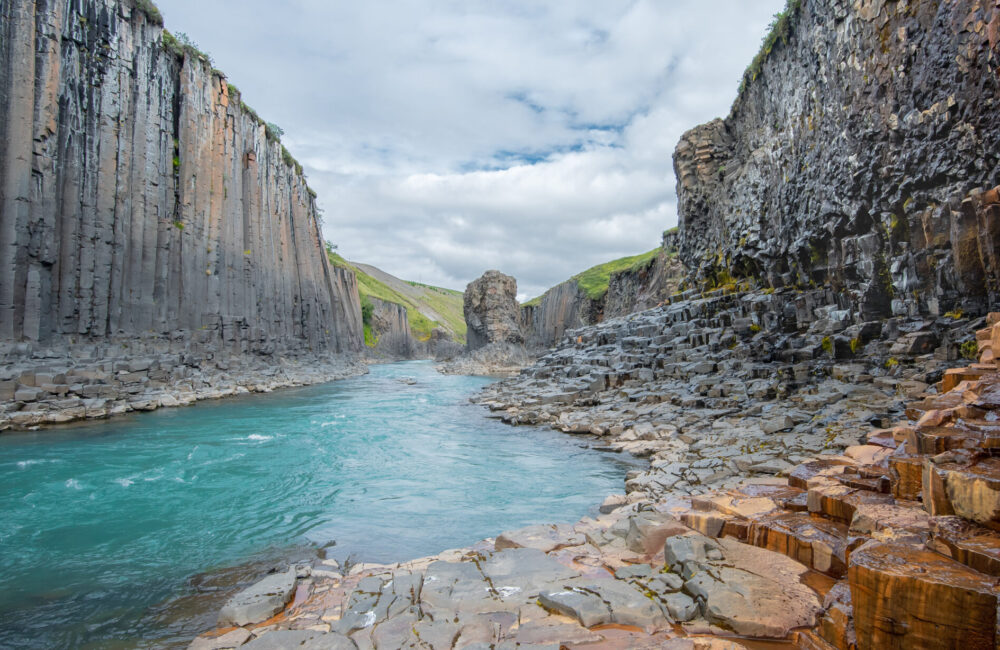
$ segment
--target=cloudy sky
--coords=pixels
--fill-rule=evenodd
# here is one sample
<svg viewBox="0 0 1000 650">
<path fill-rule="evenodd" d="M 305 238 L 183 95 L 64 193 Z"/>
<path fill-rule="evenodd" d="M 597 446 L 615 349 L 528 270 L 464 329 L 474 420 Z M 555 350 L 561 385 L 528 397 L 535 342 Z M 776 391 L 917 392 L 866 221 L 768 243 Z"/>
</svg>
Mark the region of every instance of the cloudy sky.
<svg viewBox="0 0 1000 650">
<path fill-rule="evenodd" d="M 157 0 L 169 30 L 183 32 L 210 54 L 261 116 L 285 129 L 284 143 L 303 164 L 324 212 L 326 237 L 349 259 L 373 264 L 399 277 L 457 289 L 494 267 L 517 277 L 522 298 L 531 297 L 595 264 L 656 248 L 663 230 L 677 224 L 671 154 L 680 135 L 688 128 L 728 112 L 742 71 L 757 50 L 772 15 L 784 5 L 784 0 L 425 0 L 281 0 Z"/>
</svg>

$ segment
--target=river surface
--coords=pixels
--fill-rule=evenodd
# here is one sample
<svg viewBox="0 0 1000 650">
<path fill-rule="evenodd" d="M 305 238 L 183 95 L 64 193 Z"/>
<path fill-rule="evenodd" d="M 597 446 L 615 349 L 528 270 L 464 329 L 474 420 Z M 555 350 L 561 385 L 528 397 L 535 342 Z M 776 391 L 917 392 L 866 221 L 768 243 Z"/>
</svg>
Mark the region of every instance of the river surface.
<svg viewBox="0 0 1000 650">
<path fill-rule="evenodd" d="M 330 557 L 379 562 L 406 560 L 470 544 L 508 529 L 539 522 L 571 522 L 591 513 L 604 495 L 622 490 L 625 471 L 636 466 L 634 459 L 587 448 L 587 441 L 545 429 L 507 427 L 467 400 L 491 379 L 439 375 L 428 362 L 372 366 L 370 375 L 322 385 L 240 397 L 39 432 L 0 435 L 0 647 L 143 647 L 182 644 L 211 623 L 224 596 L 289 559 L 326 553 Z"/>
</svg>

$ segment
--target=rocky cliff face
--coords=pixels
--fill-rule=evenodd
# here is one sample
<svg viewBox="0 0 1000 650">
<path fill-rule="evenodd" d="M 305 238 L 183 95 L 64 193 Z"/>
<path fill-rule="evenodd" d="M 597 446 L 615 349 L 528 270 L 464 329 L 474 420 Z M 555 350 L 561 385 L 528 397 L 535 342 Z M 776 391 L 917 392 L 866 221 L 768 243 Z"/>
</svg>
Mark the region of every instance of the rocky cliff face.
<svg viewBox="0 0 1000 650">
<path fill-rule="evenodd" d="M 1000 237 L 1000 210 L 995 193 L 979 193 L 1000 183 L 1000 123 L 997 119 L 1000 59 L 1000 5 L 993 0 L 887 2 L 880 0 L 805 0 L 793 4 L 786 40 L 779 37 L 757 73 L 751 73 L 729 116 L 698 127 L 684 135 L 675 152 L 681 230 L 679 248 L 684 265 L 717 281 L 748 275 L 776 287 L 827 283 L 841 290 L 855 314 L 866 319 L 891 315 L 937 314 L 960 306 L 975 309 L 998 301 Z"/>
<path fill-rule="evenodd" d="M 209 347 L 237 353 L 270 353 L 287 350 L 356 351 L 361 344 L 361 321 L 354 275 L 330 268 L 325 256 L 313 197 L 297 165 L 217 71 L 193 52 L 164 46 L 164 33 L 156 16 L 137 8 L 133 0 L 1 0 L 0 5 L 0 293 L 0 340 L 37 342 L 42 345 L 117 339 L 165 338 L 202 341 Z"/>
<path fill-rule="evenodd" d="M 612 273 L 609 279 L 607 292 L 597 299 L 591 299 L 573 278 L 545 292 L 538 304 L 531 304 L 521 307 L 527 346 L 532 349 L 548 348 L 560 342 L 566 331 L 601 322 L 605 318 L 617 317 L 655 307 L 677 290 L 684 272 L 672 250 L 666 247 L 645 265 L 634 269 Z"/>
<path fill-rule="evenodd" d="M 520 318 L 520 309 L 516 298 L 517 292 L 516 279 L 494 270 L 489 270 L 481 277 L 468 285 L 464 297 L 464 310 L 467 326 L 467 350 L 472 351 L 496 343 L 523 344 L 524 340 Z"/>
<path fill-rule="evenodd" d="M 407 309 L 401 305 L 372 297 L 368 297 L 373 306 L 372 321 L 372 327 L 377 339 L 375 350 L 376 354 L 386 355 L 396 358 L 413 358 L 416 353 L 416 342 L 413 337 L 407 316 Z"/>
<path fill-rule="evenodd" d="M 601 301 L 591 300 L 579 286 L 576 280 L 571 279 L 554 287 L 544 294 L 538 304 L 522 306 L 522 320 L 525 326 L 527 345 L 532 348 L 547 348 L 560 341 L 567 330 L 574 329 L 598 322 L 601 316 Z"/>
</svg>

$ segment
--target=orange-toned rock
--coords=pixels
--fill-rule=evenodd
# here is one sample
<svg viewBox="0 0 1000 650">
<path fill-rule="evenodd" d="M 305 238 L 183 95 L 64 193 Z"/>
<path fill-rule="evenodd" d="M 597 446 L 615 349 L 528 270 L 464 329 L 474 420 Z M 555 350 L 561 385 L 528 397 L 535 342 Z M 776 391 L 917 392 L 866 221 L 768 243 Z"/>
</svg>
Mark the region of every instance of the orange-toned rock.
<svg viewBox="0 0 1000 650">
<path fill-rule="evenodd" d="M 824 601 L 824 612 L 819 621 L 815 633 L 820 639 L 830 647 L 840 650 L 850 650 L 857 646 L 853 620 L 850 589 L 847 580 L 842 580 L 834 585 L 827 594 Z"/>
<path fill-rule="evenodd" d="M 925 457 L 923 461 L 922 482 L 922 499 L 925 510 L 932 516 L 946 516 L 955 514 L 948 497 L 943 469 L 938 467 L 931 459 Z"/>
<path fill-rule="evenodd" d="M 923 477 L 923 458 L 919 456 L 903 455 L 896 455 L 889 459 L 890 473 L 892 484 L 892 494 L 895 498 L 912 501 L 920 498 L 922 493 Z"/>
<path fill-rule="evenodd" d="M 855 489 L 844 485 L 818 487 L 810 490 L 808 494 L 808 508 L 810 512 L 848 524 L 853 520 L 857 508 L 862 505 L 889 504 L 894 503 L 894 498 L 890 495 Z"/>
<path fill-rule="evenodd" d="M 764 517 L 751 522 L 748 543 L 758 547 L 784 554 L 819 572 L 836 577 L 842 576 L 846 568 L 847 526 L 830 521 L 815 518 L 803 513 L 783 513 Z"/>
<path fill-rule="evenodd" d="M 870 541 L 851 553 L 848 573 L 858 649 L 959 648 L 966 650 L 995 650 L 997 639 L 998 582 L 951 559 L 930 551 L 899 544 Z"/>
<path fill-rule="evenodd" d="M 961 448 L 971 449 L 979 446 L 982 438 L 975 432 L 961 426 L 921 426 L 910 430 L 907 436 L 907 449 L 920 454 L 936 455 L 943 452 Z"/>
<path fill-rule="evenodd" d="M 940 517 L 932 519 L 932 537 L 928 544 L 929 548 L 952 558 L 979 572 L 996 577 L 1000 577 L 1000 534 L 957 517 Z"/>
<path fill-rule="evenodd" d="M 807 490 L 812 486 L 831 482 L 832 477 L 843 473 L 851 461 L 847 459 L 822 459 L 801 464 L 793 469 L 788 478 L 789 485 L 800 489 Z"/>
<path fill-rule="evenodd" d="M 962 449 L 925 459 L 923 475 L 923 499 L 925 508 L 932 515 L 957 515 L 991 528 L 1000 530 L 1000 458 L 978 458 Z"/>
<path fill-rule="evenodd" d="M 944 475 L 948 497 L 956 514 L 991 528 L 1000 530 L 1000 458 L 982 458 L 965 467 L 948 464 L 938 467 Z"/>
</svg>

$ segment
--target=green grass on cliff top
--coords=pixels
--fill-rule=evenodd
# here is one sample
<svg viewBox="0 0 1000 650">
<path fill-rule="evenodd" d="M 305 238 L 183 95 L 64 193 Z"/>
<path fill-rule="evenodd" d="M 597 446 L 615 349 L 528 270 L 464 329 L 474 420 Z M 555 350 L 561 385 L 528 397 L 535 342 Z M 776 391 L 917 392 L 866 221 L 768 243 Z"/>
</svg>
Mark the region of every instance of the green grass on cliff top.
<svg viewBox="0 0 1000 650">
<path fill-rule="evenodd" d="M 615 273 L 640 269 L 648 265 L 660 252 L 662 248 L 657 248 L 642 254 L 622 258 L 592 267 L 572 277 L 590 300 L 599 300 L 607 293 L 611 275 Z M 535 306 L 541 303 L 544 294 L 526 302 L 522 306 Z"/>
<path fill-rule="evenodd" d="M 402 305 L 407 308 L 407 318 L 413 335 L 420 340 L 428 340 L 434 327 L 441 327 L 455 333 L 455 341 L 464 344 L 466 335 L 466 324 L 464 319 L 463 294 L 457 291 L 411 282 L 409 284 L 423 289 L 423 296 L 418 300 L 402 294 L 353 265 L 337 253 L 328 252 L 331 264 L 349 269 L 354 272 L 358 280 L 359 294 Z M 430 319 L 421 313 L 419 301 L 441 316 L 445 323 Z"/>
</svg>

